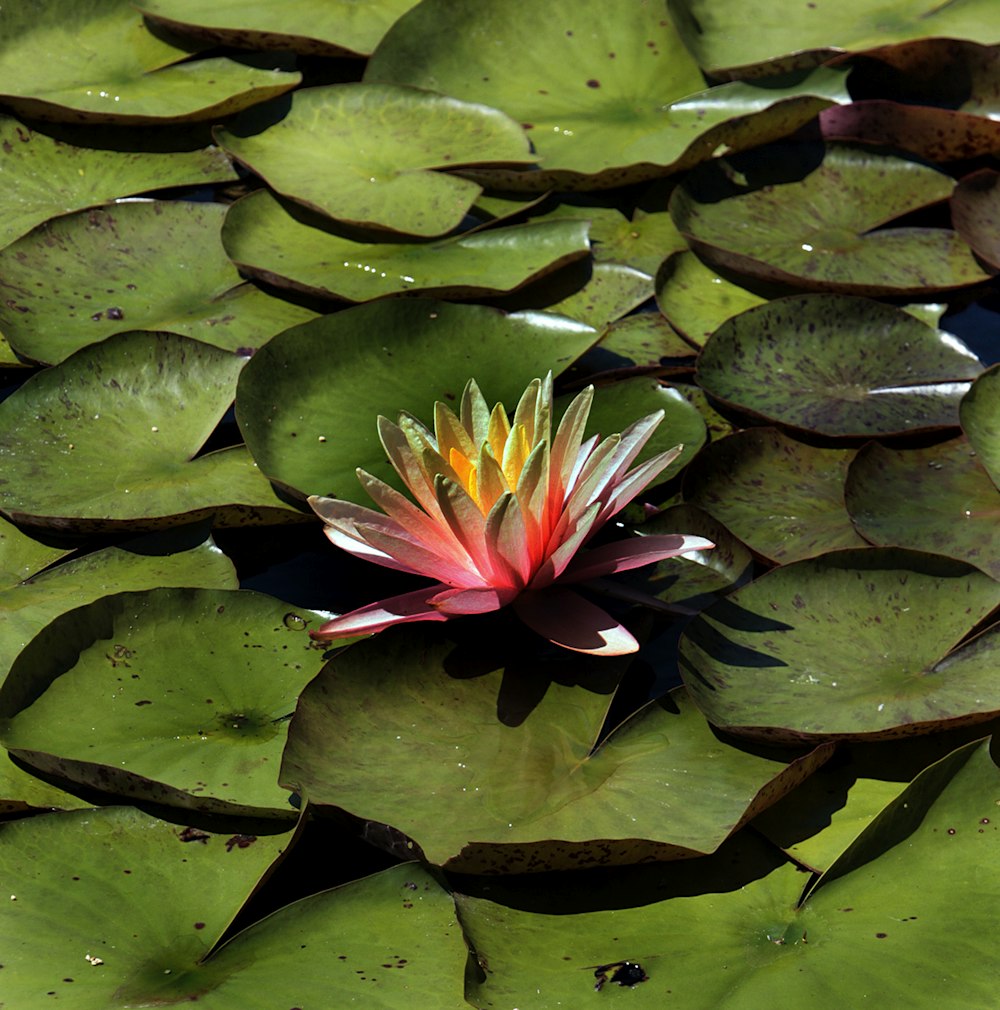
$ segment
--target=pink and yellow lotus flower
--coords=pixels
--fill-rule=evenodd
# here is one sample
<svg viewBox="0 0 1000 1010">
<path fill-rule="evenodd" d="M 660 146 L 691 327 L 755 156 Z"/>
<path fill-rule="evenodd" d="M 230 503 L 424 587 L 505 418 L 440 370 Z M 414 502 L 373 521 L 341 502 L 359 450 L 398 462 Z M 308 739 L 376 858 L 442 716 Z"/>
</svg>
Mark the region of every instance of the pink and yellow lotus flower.
<svg viewBox="0 0 1000 1010">
<path fill-rule="evenodd" d="M 567 408 L 552 439 L 552 376 L 532 381 L 520 399 L 511 423 L 501 403 L 490 410 L 476 383 L 470 379 L 461 398 L 460 417 L 439 401 L 435 406 L 433 433 L 410 414 L 401 414 L 397 425 L 379 416 L 378 430 L 387 455 L 417 503 L 360 468 L 359 481 L 382 512 L 337 499 L 311 496 L 309 503 L 326 524 L 325 534 L 335 545 L 377 564 L 434 579 L 433 585 L 360 608 L 327 622 L 312 634 L 322 640 L 365 634 L 407 622 L 440 621 L 493 611 L 510 604 L 525 624 L 557 645 L 598 656 L 635 652 L 639 643 L 617 620 L 568 586 L 714 545 L 706 539 L 678 534 L 641 536 L 582 550 L 597 531 L 656 478 L 680 454 L 680 446 L 629 469 L 664 415 L 661 410 L 636 422 L 621 434 L 582 440 L 593 397 L 592 386 L 578 395 Z"/>
</svg>

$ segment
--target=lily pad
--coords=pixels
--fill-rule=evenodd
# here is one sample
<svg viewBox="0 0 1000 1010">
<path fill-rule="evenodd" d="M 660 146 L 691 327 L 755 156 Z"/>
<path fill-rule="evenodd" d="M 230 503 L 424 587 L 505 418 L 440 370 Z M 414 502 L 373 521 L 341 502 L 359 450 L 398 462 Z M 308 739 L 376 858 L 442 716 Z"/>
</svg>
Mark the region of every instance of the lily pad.
<svg viewBox="0 0 1000 1010">
<path fill-rule="evenodd" d="M 595 220 L 591 225 L 590 236 L 594 246 L 594 257 L 598 262 L 611 261 L 625 264 L 654 276 L 661 263 L 671 254 L 687 248 L 687 242 L 677 229 L 668 213 L 663 211 L 650 213 L 637 208 L 630 219 L 619 213 L 609 220 Z"/>
<path fill-rule="evenodd" d="M 236 416 L 253 457 L 269 478 L 298 493 L 323 495 L 371 504 L 354 474 L 357 466 L 399 485 L 378 438 L 375 424 L 380 413 L 394 420 L 402 410 L 429 421 L 435 399 L 455 403 L 469 378 L 476 378 L 490 402 L 515 403 L 531 379 L 562 370 L 596 340 L 597 333 L 586 325 L 546 313 L 526 312 L 508 314 L 481 306 L 466 306 L 428 300 L 392 300 L 349 309 L 294 328 L 274 338 L 250 360 L 238 386 Z"/>
<path fill-rule="evenodd" d="M 283 0 L 279 10 L 267 0 L 215 0 L 209 11 L 200 0 L 144 0 L 138 7 L 146 16 L 175 29 L 198 29 L 198 35 L 216 44 L 259 49 L 280 49 L 308 55 L 335 56 L 370 54 L 391 24 L 414 4 L 415 0 L 367 0 L 360 4 L 352 0 Z"/>
<path fill-rule="evenodd" d="M 642 312 L 630 315 L 610 325 L 606 330 L 595 350 L 602 356 L 601 360 L 607 363 L 607 371 L 635 368 L 647 370 L 657 370 L 671 363 L 688 362 L 693 363 L 695 349 L 677 333 L 659 312 Z"/>
<path fill-rule="evenodd" d="M 0 405 L 0 509 L 12 519 L 51 528 L 72 530 L 149 529 L 185 523 L 210 515 L 224 526 L 295 520 L 301 515 L 278 498 L 242 445 L 193 459 L 233 400 L 238 374 L 248 359 L 172 334 L 124 333 L 78 351 L 63 363 L 35 375 Z"/>
<path fill-rule="evenodd" d="M 644 708 L 594 751 L 608 702 L 605 696 L 552 682 L 523 723 L 513 728 L 497 719 L 498 692 L 504 690 L 500 671 L 467 680 L 450 679 L 444 667 L 449 644 L 406 628 L 401 635 L 389 631 L 341 652 L 303 693 L 290 730 L 281 779 L 313 803 L 338 806 L 367 821 L 388 824 L 413 839 L 430 862 L 469 872 L 529 872 L 683 857 L 714 850 L 737 825 L 774 800 L 829 756 L 822 750 L 789 766 L 720 744 L 681 690 Z"/>
<path fill-rule="evenodd" d="M 899 737 L 985 721 L 1000 712 L 1000 688 L 989 661 L 995 662 L 1000 639 L 995 631 L 956 649 L 955 644 L 1000 603 L 1000 584 L 969 565 L 934 555 L 893 549 L 871 548 L 836 552 L 773 570 L 700 614 L 685 630 L 680 647 L 683 676 L 697 703 L 711 723 L 755 738 L 787 740 Z"/>
<path fill-rule="evenodd" d="M 233 262 L 255 277 L 322 297 L 361 302 L 412 291 L 427 291 L 458 296 L 510 291 L 566 263 L 586 255 L 589 250 L 586 222 L 573 221 L 515 225 L 418 244 L 410 243 L 358 241 L 306 223 L 264 190 L 240 199 L 229 210 L 222 232 L 224 244 Z"/>
<path fill-rule="evenodd" d="M 698 364 L 699 383 L 712 397 L 790 427 L 832 436 L 862 437 L 957 426 L 959 402 L 982 367 L 977 358 L 955 337 L 929 327 L 901 309 L 862 298 L 837 295 L 806 295 L 777 299 L 744 312 L 721 325 L 704 346 Z"/>
<path fill-rule="evenodd" d="M 272 125 L 262 124 L 254 113 L 245 114 L 226 129 L 215 130 L 216 140 L 225 150 L 266 179 L 275 190 L 313 210 L 344 222 L 426 237 L 441 235 L 459 225 L 482 189 L 457 175 L 431 170 L 486 163 L 531 163 L 535 160 L 522 127 L 498 110 L 411 88 L 382 84 L 347 84 L 305 89 L 294 93 L 287 116 Z M 330 187 L 331 172 L 336 176 L 337 185 Z"/>
<path fill-rule="evenodd" d="M 1000 365 L 995 365 L 980 375 L 974 382 L 960 405 L 960 416 L 962 425 L 981 462 L 996 486 L 1000 489 Z"/>
<path fill-rule="evenodd" d="M 956 230 L 982 260 L 1000 270 L 1000 241 L 997 236 L 997 229 L 1000 224 L 1000 172 L 990 169 L 982 169 L 963 178 L 956 187 L 951 203 L 953 224 Z"/>
<path fill-rule="evenodd" d="M 707 511 L 761 556 L 770 561 L 782 564 L 838 549 L 865 546 L 865 541 L 856 533 L 844 503 L 844 484 L 855 450 L 819 448 L 796 441 L 774 428 L 750 428 L 710 444 L 686 471 L 684 481 L 684 499 Z"/>
<path fill-rule="evenodd" d="M 321 623 L 323 616 L 253 592 L 167 588 L 108 596 L 56 618 L 20 653 L 0 691 L 0 738 L 7 749 L 43 772 L 130 796 L 205 812 L 268 816 L 294 816 L 288 794 L 277 786 L 277 769 L 297 695 L 322 666 L 322 657 L 306 634 L 309 625 Z"/>
<path fill-rule="evenodd" d="M 732 159 L 730 170 L 747 175 L 749 185 L 733 185 L 716 164 L 681 184 L 670 199 L 671 214 L 694 251 L 713 265 L 763 280 L 844 293 L 914 295 L 982 283 L 988 278 L 961 237 L 950 229 L 917 227 L 880 227 L 907 213 L 950 198 L 955 182 L 932 167 L 900 157 L 830 144 L 818 166 L 793 172 L 780 148 Z"/>
<path fill-rule="evenodd" d="M 0 9 L 0 96 L 18 114 L 67 121 L 138 123 L 200 119 L 217 119 L 292 89 L 302 79 L 298 73 L 259 69 L 223 57 L 189 60 L 190 51 L 177 47 L 150 31 L 129 0 L 87 0 L 81 3 L 34 6 L 6 5 Z"/>
<path fill-rule="evenodd" d="M 926 448 L 894 450 L 873 442 L 861 450 L 851 467 L 845 491 L 848 510 L 859 532 L 873 544 L 907 547 L 937 553 L 968 562 L 1000 580 L 1000 492 L 985 472 L 967 439 L 961 438 Z"/>
<path fill-rule="evenodd" d="M 653 293 L 653 277 L 637 268 L 614 262 L 595 262 L 589 280 L 581 289 L 549 307 L 550 311 L 565 315 L 600 329 L 620 319 L 652 297 Z"/>
</svg>

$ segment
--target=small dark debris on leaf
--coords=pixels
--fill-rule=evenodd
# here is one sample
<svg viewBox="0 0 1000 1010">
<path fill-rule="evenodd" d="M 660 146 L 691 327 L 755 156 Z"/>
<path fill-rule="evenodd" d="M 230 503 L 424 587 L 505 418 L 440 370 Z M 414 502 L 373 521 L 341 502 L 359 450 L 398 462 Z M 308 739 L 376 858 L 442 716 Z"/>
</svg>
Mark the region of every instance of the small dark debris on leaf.
<svg viewBox="0 0 1000 1010">
<path fill-rule="evenodd" d="M 207 833 L 193 827 L 188 827 L 179 833 L 178 838 L 183 842 L 192 842 L 197 841 L 205 844 L 211 836 Z"/>
<path fill-rule="evenodd" d="M 245 849 L 257 840 L 257 836 L 241 834 L 236 834 L 226 841 L 226 851 L 230 852 L 235 848 Z"/>
<path fill-rule="evenodd" d="M 594 976 L 596 980 L 594 987 L 595 991 L 601 991 L 605 984 L 609 982 L 622 986 L 632 987 L 648 980 L 648 976 L 639 963 L 628 961 L 618 961 L 607 964 L 594 966 Z"/>
</svg>

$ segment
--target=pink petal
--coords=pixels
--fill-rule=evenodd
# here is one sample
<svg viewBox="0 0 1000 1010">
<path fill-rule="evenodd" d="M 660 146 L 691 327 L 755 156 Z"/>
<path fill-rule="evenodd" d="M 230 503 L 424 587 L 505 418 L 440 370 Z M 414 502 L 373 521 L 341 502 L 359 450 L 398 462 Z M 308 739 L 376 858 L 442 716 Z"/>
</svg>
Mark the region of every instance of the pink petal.
<svg viewBox="0 0 1000 1010">
<path fill-rule="evenodd" d="M 517 590 L 475 589 L 448 589 L 437 594 L 428 601 L 434 607 L 443 613 L 452 616 L 487 613 L 500 609 L 512 600 L 516 594 Z"/>
<path fill-rule="evenodd" d="M 539 634 L 560 646 L 578 652 L 604 656 L 628 654 L 639 650 L 638 642 L 621 624 L 603 610 L 571 590 L 552 586 L 543 592 L 522 593 L 513 603 L 514 609 L 523 622 Z"/>
<path fill-rule="evenodd" d="M 428 604 L 431 598 L 450 588 L 439 583 L 419 590 L 383 600 L 358 609 L 328 621 L 310 635 L 315 639 L 333 639 L 377 632 L 396 624 L 426 621 L 445 621 L 451 616 Z"/>
<path fill-rule="evenodd" d="M 373 526 L 365 524 L 357 526 L 357 532 L 373 547 L 396 562 L 392 565 L 373 557 L 369 559 L 390 567 L 394 567 L 440 581 L 450 586 L 464 588 L 481 587 L 488 584 L 469 558 L 460 561 L 446 555 L 441 555 L 432 548 L 421 543 L 417 538 L 405 533 L 398 536 Z"/>
<path fill-rule="evenodd" d="M 697 536 L 675 534 L 671 535 L 650 535 L 612 543 L 578 553 L 568 565 L 560 578 L 561 582 L 576 582 L 628 570 L 691 551 L 709 549 L 715 546 L 711 541 Z"/>
</svg>

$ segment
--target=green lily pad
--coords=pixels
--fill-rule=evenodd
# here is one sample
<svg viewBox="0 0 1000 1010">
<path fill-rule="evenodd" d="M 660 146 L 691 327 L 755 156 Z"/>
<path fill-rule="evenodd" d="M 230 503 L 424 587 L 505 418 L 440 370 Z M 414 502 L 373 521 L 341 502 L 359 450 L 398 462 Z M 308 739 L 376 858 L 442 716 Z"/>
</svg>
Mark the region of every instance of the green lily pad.
<svg viewBox="0 0 1000 1010">
<path fill-rule="evenodd" d="M 600 329 L 623 317 L 653 296 L 653 277 L 637 268 L 614 262 L 594 262 L 589 280 L 581 289 L 549 307 L 551 311 L 573 318 Z"/>
<path fill-rule="evenodd" d="M 410 299 L 377 302 L 336 313 L 278 335 L 253 357 L 242 374 L 237 393 L 236 416 L 253 457 L 269 478 L 302 494 L 326 495 L 370 504 L 355 475 L 357 466 L 399 486 L 377 436 L 376 423 L 380 413 L 394 420 L 402 410 L 429 421 L 435 399 L 455 404 L 469 378 L 476 378 L 491 403 L 514 404 L 532 378 L 560 372 L 595 341 L 597 333 L 586 325 L 548 314 L 532 312 L 507 314 L 487 307 Z"/>
<path fill-rule="evenodd" d="M 6 184 L 0 192 L 0 249 L 50 218 L 104 203 L 114 198 L 175 186 L 192 186 L 235 179 L 236 175 L 224 153 L 212 148 L 187 152 L 167 153 L 92 149 L 73 145 L 30 129 L 12 118 L 0 118 L 0 169 Z"/>
<path fill-rule="evenodd" d="M 0 752 L 0 815 L 19 814 L 44 810 L 69 810 L 90 808 L 93 804 L 27 772 L 5 752 Z"/>
<path fill-rule="evenodd" d="M 258 69 L 223 57 L 189 60 L 190 52 L 169 43 L 150 31 L 129 0 L 86 0 L 80 3 L 35 6 L 5 5 L 0 12 L 0 96 L 18 114 L 65 121 L 138 123 L 200 119 L 217 119 L 287 91 L 300 82 L 300 74 Z"/>
<path fill-rule="evenodd" d="M 859 532 L 873 544 L 902 546 L 936 553 L 968 562 L 1000 580 L 1000 491 L 989 479 L 967 439 L 962 438 L 921 449 L 894 450 L 873 442 L 862 449 L 851 466 L 845 490 L 847 508 Z"/>
<path fill-rule="evenodd" d="M 841 71 L 824 70 L 812 79 L 789 86 L 726 85 L 704 93 L 703 77 L 661 8 L 631 1 L 618 6 L 612 19 L 602 3 L 553 0 L 541 9 L 527 0 L 471 5 L 455 0 L 426 0 L 398 20 L 376 49 L 365 72 L 365 81 L 411 85 L 499 108 L 524 125 L 541 159 L 541 172 L 506 172 L 493 176 L 503 188 L 604 188 L 660 177 L 666 167 L 676 171 L 709 157 L 722 143 L 737 149 L 793 132 L 830 103 L 847 100 Z"/>
<path fill-rule="evenodd" d="M 705 392 L 700 386 L 684 383 L 676 383 L 674 387 L 700 414 L 706 426 L 709 438 L 714 441 L 731 434 L 738 429 L 732 422 L 717 411 L 714 404 L 710 401 Z"/>
<path fill-rule="evenodd" d="M 415 0 L 367 0 L 360 4 L 352 0 L 283 0 L 280 10 L 267 0 L 214 0 L 210 10 L 199 0 L 145 0 L 138 6 L 144 15 L 175 29 L 198 29 L 198 35 L 216 44 L 257 49 L 280 49 L 308 55 L 335 56 L 370 54 L 391 24 L 414 4 Z"/>
<path fill-rule="evenodd" d="M 0 252 L 0 288 L 7 296 L 0 301 L 0 324 L 17 351 L 34 360 L 57 362 L 84 346 L 119 332 L 142 329 L 176 332 L 229 350 L 260 345 L 276 332 L 315 317 L 315 313 L 267 295 L 244 283 L 225 253 L 219 235 L 226 209 L 218 204 L 156 201 L 127 203 L 58 218 Z M 174 250 L 167 259 L 164 249 Z"/>
<path fill-rule="evenodd" d="M 838 552 L 777 568 L 700 614 L 687 628 L 679 644 L 684 678 L 700 708 L 713 724 L 757 738 L 795 740 L 836 737 L 854 739 L 904 736 L 984 721 L 1000 712 L 1000 685 L 988 663 L 995 662 L 1000 636 L 989 634 L 953 651 L 957 642 L 1000 603 L 1000 584 L 966 564 L 938 556 L 894 549 L 871 548 Z"/>
<path fill-rule="evenodd" d="M 0 739 L 7 749 L 43 772 L 118 793 L 205 812 L 269 816 L 294 816 L 287 793 L 276 785 L 278 767 L 296 697 L 322 665 L 322 658 L 305 631 L 324 617 L 254 592 L 167 588 L 105 597 L 57 618 L 34 638 L 14 663 L 0 693 Z"/>
<path fill-rule="evenodd" d="M 1000 219 L 1000 191 L 998 187 L 1000 173 L 991 169 L 982 169 L 963 178 L 957 185 L 951 201 L 953 223 L 956 230 L 982 260 L 995 268 L 1000 268 L 1000 244 L 996 232 Z"/>
<path fill-rule="evenodd" d="M 780 148 L 733 159 L 731 169 L 748 177 L 749 185 L 734 185 L 715 165 L 676 188 L 670 202 L 671 214 L 694 251 L 713 265 L 762 280 L 846 293 L 926 296 L 928 292 L 982 283 L 988 278 L 958 233 L 942 228 L 880 227 L 907 213 L 951 197 L 954 181 L 931 167 L 899 157 L 830 144 L 820 164 L 793 169 Z"/>
<path fill-rule="evenodd" d="M 671 254 L 656 276 L 656 300 L 660 310 L 673 327 L 697 347 L 701 347 L 716 329 L 729 319 L 748 309 L 765 303 L 766 299 L 722 277 L 709 267 L 702 263 L 693 252 Z"/>
<path fill-rule="evenodd" d="M 444 670 L 449 644 L 409 628 L 386 632 L 341 652 L 303 693 L 290 730 L 281 779 L 314 804 L 336 805 L 367 821 L 388 824 L 413 839 L 430 862 L 469 872 L 535 872 L 560 868 L 626 864 L 714 851 L 738 824 L 777 798 L 829 756 L 823 750 L 789 766 L 720 744 L 681 690 L 644 708 L 593 751 L 608 703 L 606 696 L 552 682 L 523 723 L 513 728 L 497 719 L 498 692 L 503 691 L 500 671 L 469 679 L 451 679 Z"/>
<path fill-rule="evenodd" d="M 914 1010 L 953 1010 L 990 1005 L 994 997 L 992 925 L 1000 892 L 996 798 L 1000 775 L 984 743 L 957 752 L 919 777 L 859 838 L 859 848 L 846 854 L 800 906 L 804 875 L 789 864 L 735 890 L 675 898 L 641 907 L 546 916 L 460 895 L 455 896 L 468 938 L 487 969 L 470 983 L 469 1000 L 483 1010 L 520 1006 L 540 1010 L 582 1006 L 604 1000 L 639 1010 L 676 1006 L 691 1010 L 748 1010 L 770 1006 L 808 1006 L 821 1010 L 863 1005 L 873 998 L 899 998 Z M 638 964 L 646 979 L 630 988 L 615 983 L 614 975 L 623 960 Z M 593 992 L 601 966 L 607 979 L 598 995 Z M 955 908 L 963 910 L 956 927 Z"/>
<path fill-rule="evenodd" d="M 193 458 L 233 400 L 237 377 L 247 359 L 181 336 L 138 332 L 119 334 L 77 352 L 61 364 L 36 374 L 0 405 L 0 509 L 12 519 L 51 528 L 94 531 L 131 528 L 148 529 L 176 525 L 213 515 L 221 526 L 296 520 L 301 515 L 279 499 L 242 445 Z"/>
<path fill-rule="evenodd" d="M 996 486 L 1000 489 L 1000 365 L 995 365 L 977 377 L 960 405 L 960 416 L 962 425 L 981 462 Z"/>
<path fill-rule="evenodd" d="M 252 112 L 237 120 L 228 129 L 216 128 L 216 140 L 225 150 L 266 179 L 275 190 L 313 210 L 344 222 L 425 237 L 438 236 L 458 226 L 482 190 L 477 184 L 435 168 L 460 168 L 474 163 L 533 163 L 529 142 L 520 126 L 498 110 L 396 85 L 347 84 L 301 90 L 292 95 L 290 110 L 282 120 L 264 127 Z M 337 178 L 336 186 L 330 187 L 331 172 Z"/>
<path fill-rule="evenodd" d="M 637 208 L 630 219 L 617 212 L 612 220 L 594 220 L 591 226 L 590 236 L 594 246 L 593 255 L 598 262 L 610 261 L 623 263 L 654 276 L 661 263 L 671 254 L 687 248 L 687 244 L 667 212 L 646 212 Z"/>
<path fill-rule="evenodd" d="M 264 280 L 323 297 L 361 302 L 412 291 L 428 291 L 456 296 L 512 291 L 531 280 L 588 253 L 587 223 L 578 221 L 526 224 L 455 236 L 423 244 L 357 241 L 305 223 L 264 190 L 238 200 L 229 210 L 221 235 L 230 257 L 245 271 Z"/>
<path fill-rule="evenodd" d="M 902 309 L 861 298 L 838 295 L 806 295 L 778 299 L 746 311 L 723 324 L 704 345 L 698 364 L 699 382 L 708 393 L 722 401 L 781 424 L 826 435 L 862 437 L 956 426 L 959 402 L 982 367 L 977 358 L 954 337 L 927 326 Z"/>
<path fill-rule="evenodd" d="M 796 441 L 774 428 L 751 428 L 711 443 L 685 473 L 684 499 L 707 511 L 762 557 L 783 564 L 836 549 L 866 546 L 864 539 L 855 531 L 844 502 L 844 481 L 856 450 L 819 448 Z"/>
<path fill-rule="evenodd" d="M 696 350 L 673 329 L 666 319 L 658 312 L 642 312 L 633 314 L 615 322 L 606 329 L 597 347 L 600 353 L 612 356 L 609 362 L 609 370 L 623 368 L 658 369 L 670 362 L 692 359 Z"/>
</svg>

